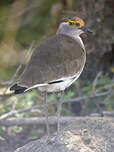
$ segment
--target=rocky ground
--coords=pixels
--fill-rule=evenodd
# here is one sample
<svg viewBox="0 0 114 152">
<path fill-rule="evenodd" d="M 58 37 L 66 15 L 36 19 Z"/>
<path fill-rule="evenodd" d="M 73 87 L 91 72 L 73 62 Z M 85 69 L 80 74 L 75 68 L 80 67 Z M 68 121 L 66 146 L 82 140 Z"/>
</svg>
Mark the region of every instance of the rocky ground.
<svg viewBox="0 0 114 152">
<path fill-rule="evenodd" d="M 93 118 L 87 117 L 82 117 L 80 118 L 75 120 L 71 120 L 71 122 L 67 123 L 60 133 L 59 137 L 57 138 L 56 134 L 52 135 L 48 138 L 46 136 L 39 140 L 37 140 L 33 141 L 22 147 L 17 149 L 15 152 L 59 152 L 113 152 L 114 148 L 114 119 L 112 118 L 100 117 L 102 118 L 96 117 L 91 117 Z"/>
</svg>

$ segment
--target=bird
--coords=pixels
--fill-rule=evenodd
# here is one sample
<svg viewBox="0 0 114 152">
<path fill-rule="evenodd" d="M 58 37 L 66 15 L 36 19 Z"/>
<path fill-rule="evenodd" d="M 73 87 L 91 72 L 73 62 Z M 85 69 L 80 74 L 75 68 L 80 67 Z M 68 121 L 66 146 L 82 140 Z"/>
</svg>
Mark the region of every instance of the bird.
<svg viewBox="0 0 114 152">
<path fill-rule="evenodd" d="M 31 57 L 30 61 L 29 61 L 20 77 L 18 82 L 11 87 L 10 90 L 13 90 L 15 94 L 20 94 L 32 89 L 37 88 L 42 92 L 44 92 L 44 100 L 45 106 L 47 103 L 47 93 L 60 92 L 62 93 L 60 100 L 58 103 L 58 112 L 57 116 L 58 120 L 57 125 L 57 131 L 59 134 L 60 128 L 60 120 L 61 108 L 64 95 L 64 90 L 67 88 L 78 79 L 84 68 L 86 60 L 86 52 L 84 44 L 81 37 L 80 36 L 81 34 L 87 32 L 91 32 L 91 30 L 87 28 L 84 21 L 80 18 L 76 16 L 72 17 L 66 17 L 60 20 L 60 23 L 58 28 L 56 34 L 48 38 L 39 45 L 34 51 Z M 48 113 L 47 106 L 46 108 L 46 121 L 47 133 L 49 134 Z"/>
</svg>

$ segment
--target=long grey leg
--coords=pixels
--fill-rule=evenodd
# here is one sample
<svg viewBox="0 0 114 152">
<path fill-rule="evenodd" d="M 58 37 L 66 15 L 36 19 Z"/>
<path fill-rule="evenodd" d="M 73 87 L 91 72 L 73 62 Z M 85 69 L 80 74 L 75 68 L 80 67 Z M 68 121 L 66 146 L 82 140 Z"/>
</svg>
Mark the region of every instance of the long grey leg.
<svg viewBox="0 0 114 152">
<path fill-rule="evenodd" d="M 57 135 L 59 135 L 60 129 L 60 118 L 62 107 L 62 103 L 64 95 L 64 91 L 62 91 L 60 99 L 58 104 L 57 111 Z"/>
<path fill-rule="evenodd" d="M 45 90 L 44 94 L 44 98 L 45 110 L 44 108 L 45 112 L 46 122 L 46 127 L 48 137 L 50 133 L 49 126 L 48 116 L 48 112 L 47 99 L 47 92 Z"/>
</svg>

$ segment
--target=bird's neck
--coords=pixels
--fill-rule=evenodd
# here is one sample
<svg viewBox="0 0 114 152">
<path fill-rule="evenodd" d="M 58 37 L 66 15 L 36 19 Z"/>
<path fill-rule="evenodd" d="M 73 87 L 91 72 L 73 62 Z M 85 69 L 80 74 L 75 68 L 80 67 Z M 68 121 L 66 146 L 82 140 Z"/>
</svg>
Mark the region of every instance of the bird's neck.
<svg viewBox="0 0 114 152">
<path fill-rule="evenodd" d="M 74 36 L 76 37 L 74 38 L 79 44 L 83 49 L 85 52 L 85 47 L 83 42 L 80 36 L 76 36 L 78 37 Z"/>
<path fill-rule="evenodd" d="M 85 52 L 85 47 L 83 42 L 80 36 L 80 35 L 77 34 L 76 31 L 71 31 L 67 32 L 63 30 L 59 29 L 58 29 L 56 33 L 56 34 L 60 34 L 68 36 L 72 38 L 78 42 L 79 44 L 83 49 Z"/>
</svg>

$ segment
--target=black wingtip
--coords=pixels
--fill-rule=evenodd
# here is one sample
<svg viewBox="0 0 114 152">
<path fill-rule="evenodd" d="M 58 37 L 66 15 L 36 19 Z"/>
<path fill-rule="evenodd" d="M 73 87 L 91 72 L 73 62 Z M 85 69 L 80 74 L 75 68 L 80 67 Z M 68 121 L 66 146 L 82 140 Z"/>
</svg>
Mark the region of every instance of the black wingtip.
<svg viewBox="0 0 114 152">
<path fill-rule="evenodd" d="M 11 91 L 16 89 L 18 85 L 16 84 L 15 84 L 10 88 L 10 92 Z"/>
<path fill-rule="evenodd" d="M 15 95 L 16 94 L 20 94 L 24 92 L 27 88 L 25 87 L 19 86 L 18 84 L 14 84 L 10 89 L 12 92 L 14 90 Z"/>
</svg>

